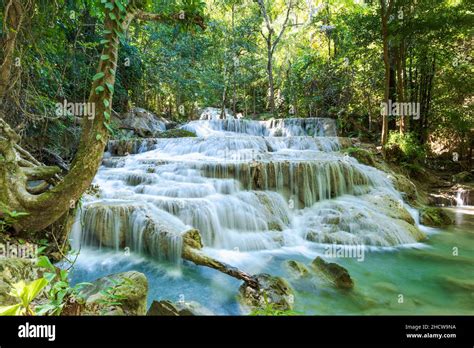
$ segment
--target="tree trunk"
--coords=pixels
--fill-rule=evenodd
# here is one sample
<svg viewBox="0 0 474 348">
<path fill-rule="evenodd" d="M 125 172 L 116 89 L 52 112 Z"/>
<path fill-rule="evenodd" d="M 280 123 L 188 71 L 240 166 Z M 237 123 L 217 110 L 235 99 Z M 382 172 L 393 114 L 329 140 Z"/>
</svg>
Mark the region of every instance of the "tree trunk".
<svg viewBox="0 0 474 348">
<path fill-rule="evenodd" d="M 389 14 L 389 10 L 386 11 L 385 0 L 380 0 L 381 8 L 382 33 L 383 45 L 383 57 L 385 70 L 384 93 L 384 102 L 387 107 L 387 112 L 384 112 L 382 116 L 382 126 L 381 143 L 383 148 L 387 142 L 388 138 L 388 108 L 390 92 L 390 59 L 389 55 L 388 34 L 388 25 L 387 21 Z"/>
<path fill-rule="evenodd" d="M 275 116 L 275 94 L 274 90 L 273 69 L 273 57 L 271 45 L 271 36 L 269 36 L 269 40 L 267 42 L 267 64 L 268 86 L 269 84 L 268 99 L 270 112 Z"/>
<path fill-rule="evenodd" d="M 402 62 L 404 58 L 403 54 L 402 43 L 400 43 L 397 50 L 396 63 L 396 67 L 397 77 L 396 81 L 397 91 L 397 101 L 399 104 L 404 102 L 404 91 L 403 84 L 404 86 L 402 67 Z M 400 106 L 399 111 L 400 112 L 399 127 L 400 133 L 403 134 L 406 132 L 406 120 L 409 116 L 403 114 L 404 108 Z"/>
<path fill-rule="evenodd" d="M 5 37 L 2 41 L 3 53 L 3 60 L 0 66 L 0 104 L 2 104 L 10 83 L 11 72 L 13 64 L 16 44 L 17 36 L 21 29 L 25 14 L 25 8 L 20 0 L 12 0 L 10 1 L 6 1 L 4 12 L 4 19 L 6 31 Z"/>
</svg>

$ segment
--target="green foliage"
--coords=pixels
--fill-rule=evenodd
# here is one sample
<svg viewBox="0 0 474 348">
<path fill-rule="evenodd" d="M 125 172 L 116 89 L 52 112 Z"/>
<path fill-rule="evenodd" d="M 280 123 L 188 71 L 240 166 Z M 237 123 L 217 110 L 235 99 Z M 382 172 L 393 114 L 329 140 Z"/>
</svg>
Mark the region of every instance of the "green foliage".
<svg viewBox="0 0 474 348">
<path fill-rule="evenodd" d="M 192 132 L 182 129 L 172 129 L 159 133 L 158 136 L 160 138 L 171 138 L 190 137 L 195 137 L 196 135 Z"/>
<path fill-rule="evenodd" d="M 127 298 L 126 296 L 117 292 L 117 288 L 121 285 L 125 284 L 129 286 L 133 284 L 131 280 L 124 278 L 119 279 L 121 280 L 112 279 L 110 280 L 112 284 L 108 286 L 104 289 L 99 292 L 102 296 L 97 302 L 103 306 L 102 311 L 102 315 L 111 307 L 120 306 L 123 300 Z"/>
<path fill-rule="evenodd" d="M 198 108 L 222 105 L 225 90 L 225 106 L 248 117 L 259 115 L 265 119 L 272 117 L 268 112 L 266 70 L 266 44 L 260 32 L 265 23 L 255 0 L 150 0 L 133 2 L 144 11 L 161 14 L 165 21 L 133 23 L 125 34 L 120 27 L 116 33 L 120 37 L 117 67 L 110 72 L 117 77 L 114 87 L 103 83 L 104 72 L 96 73 L 97 61 L 109 62 L 111 57 L 101 51 L 111 44 L 110 35 L 116 31 L 103 28 L 105 21 L 121 21 L 129 4 L 125 1 L 106 1 L 86 0 L 82 1 L 35 1 L 35 10 L 18 39 L 18 55 L 21 59 L 21 67 L 18 71 L 17 107 L 7 114 L 7 121 L 15 127 L 24 127 L 24 136 L 37 148 L 47 147 L 68 160 L 73 156 L 81 130 L 75 117 L 54 115 L 57 102 L 83 102 L 87 100 L 92 82 L 99 84 L 93 92 L 103 96 L 113 91 L 113 101 L 101 99 L 101 104 L 118 112 L 125 112 L 134 106 L 143 107 L 157 114 L 180 122 L 196 116 Z M 384 68 L 380 30 L 380 2 L 337 0 L 319 2 L 318 10 L 310 18 L 308 4 L 303 0 L 295 0 L 290 17 L 290 25 L 274 52 L 273 69 L 278 100 L 277 105 L 278 117 L 331 117 L 337 119 L 341 135 L 357 136 L 370 140 L 377 139 L 381 124 L 379 105 L 383 97 Z M 474 119 L 471 88 L 473 81 L 471 56 L 472 46 L 472 10 L 468 1 L 432 0 L 421 1 L 403 0 L 394 2 L 389 29 L 392 62 L 399 43 L 405 44 L 406 88 L 404 101 L 421 103 L 421 119 L 410 119 L 409 129 L 423 144 L 428 142 L 428 135 L 452 139 L 452 143 L 467 143 Z M 275 32 L 279 31 L 287 3 L 282 0 L 266 1 L 272 19 L 277 18 Z M 204 32 L 191 23 L 196 16 L 203 16 L 207 28 Z M 396 89 L 393 85 L 389 91 L 392 101 L 399 100 Z M 184 19 L 175 20 L 178 13 L 185 13 Z M 396 129 L 396 122 L 390 122 L 390 129 Z M 398 19 L 400 9 L 403 13 L 403 20 Z"/>
<path fill-rule="evenodd" d="M 35 312 L 31 306 L 31 303 L 39 294 L 46 286 L 48 282 L 45 278 L 41 278 L 34 281 L 27 283 L 23 280 L 17 283 L 13 284 L 9 295 L 13 297 L 19 301 L 18 303 L 13 305 L 0 307 L 0 315 L 4 316 L 19 315 L 35 315 Z"/>
<path fill-rule="evenodd" d="M 49 290 L 47 293 L 48 299 L 47 303 L 39 305 L 35 308 L 36 314 L 41 315 L 60 315 L 66 304 L 70 303 L 83 301 L 78 295 L 82 287 L 91 284 L 89 283 L 81 283 L 77 284 L 73 287 L 70 286 L 69 281 L 69 274 L 67 270 L 56 268 L 46 256 L 42 256 L 38 258 L 38 266 L 45 268 L 48 271 L 44 273 L 44 277 L 50 285 Z"/>
<path fill-rule="evenodd" d="M 299 315 L 301 314 L 297 312 L 292 310 L 283 310 L 275 308 L 275 305 L 268 300 L 268 296 L 264 291 L 263 296 L 264 301 L 264 305 L 263 307 L 254 309 L 249 315 L 252 316 L 288 316 Z"/>
<path fill-rule="evenodd" d="M 0 203 L 0 233 L 3 233 L 10 229 L 16 222 L 20 217 L 28 215 L 28 213 L 24 212 L 10 211 L 7 207 L 3 206 Z"/>
<path fill-rule="evenodd" d="M 418 162 L 425 158 L 426 152 L 424 148 L 419 143 L 415 134 L 413 133 L 408 133 L 402 134 L 396 131 L 390 132 L 386 148 L 388 155 L 389 159 L 398 162 L 402 162 L 413 163 Z"/>
<path fill-rule="evenodd" d="M 348 147 L 350 148 L 343 149 L 341 152 L 346 154 L 355 158 L 361 163 L 368 165 L 373 166 L 375 165 L 375 161 L 374 156 L 372 153 L 364 149 L 357 147 Z"/>
</svg>

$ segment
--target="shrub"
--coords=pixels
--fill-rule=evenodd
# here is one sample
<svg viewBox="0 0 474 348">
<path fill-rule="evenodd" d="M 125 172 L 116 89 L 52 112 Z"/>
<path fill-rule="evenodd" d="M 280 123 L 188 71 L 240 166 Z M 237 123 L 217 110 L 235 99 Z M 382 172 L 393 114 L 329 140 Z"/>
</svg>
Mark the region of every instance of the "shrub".
<svg viewBox="0 0 474 348">
<path fill-rule="evenodd" d="M 426 155 L 424 147 L 420 145 L 413 133 L 408 133 L 402 134 L 397 131 L 391 131 L 389 135 L 388 141 L 385 149 L 388 158 L 393 161 L 398 162 L 405 162 L 412 163 L 417 162 L 423 159 Z"/>
</svg>

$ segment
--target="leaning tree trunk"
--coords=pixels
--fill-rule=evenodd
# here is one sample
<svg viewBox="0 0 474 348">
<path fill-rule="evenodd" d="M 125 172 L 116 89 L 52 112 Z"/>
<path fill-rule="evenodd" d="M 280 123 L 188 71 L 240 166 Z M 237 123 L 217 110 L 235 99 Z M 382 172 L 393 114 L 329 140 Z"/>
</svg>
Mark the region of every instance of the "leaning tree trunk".
<svg viewBox="0 0 474 348">
<path fill-rule="evenodd" d="M 22 26 L 25 16 L 25 8 L 27 4 L 23 4 L 21 0 L 11 0 L 6 2 L 4 12 L 4 21 L 5 35 L 2 41 L 3 52 L 2 59 L 0 66 L 0 104 L 2 104 L 8 88 L 11 88 L 10 83 L 11 70 L 13 65 L 15 48 L 18 34 Z"/>
<path fill-rule="evenodd" d="M 0 117 L 0 218 L 8 211 L 24 212 L 28 214 L 18 217 L 13 226 L 16 230 L 35 232 L 43 229 L 55 222 L 77 202 L 90 185 L 100 165 L 106 142 L 108 138 L 108 123 L 110 119 L 114 89 L 119 43 L 119 37 L 134 18 L 145 20 L 151 20 L 168 22 L 185 19 L 182 13 L 165 16 L 143 12 L 136 8 L 133 1 L 126 10 L 121 1 L 111 1 L 106 5 L 104 38 L 101 42 L 104 46 L 100 58 L 97 73 L 94 77 L 88 101 L 95 106 L 95 114 L 93 119 L 84 119 L 79 148 L 70 170 L 64 179 L 51 188 L 52 178 L 61 170 L 57 167 L 40 166 L 28 159 L 26 155 L 20 151 L 18 145 L 19 137 Z M 32 180 L 43 180 L 46 184 L 42 185 L 41 189 L 33 192 L 27 183 Z M 192 21 L 204 28 L 201 16 L 193 16 Z"/>
</svg>

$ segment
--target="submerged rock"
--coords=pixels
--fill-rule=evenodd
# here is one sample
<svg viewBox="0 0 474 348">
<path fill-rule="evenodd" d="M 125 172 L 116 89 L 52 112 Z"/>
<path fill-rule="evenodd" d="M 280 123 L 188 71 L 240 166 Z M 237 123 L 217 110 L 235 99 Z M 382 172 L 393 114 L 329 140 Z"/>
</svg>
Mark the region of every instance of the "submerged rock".
<svg viewBox="0 0 474 348">
<path fill-rule="evenodd" d="M 79 295 L 85 302 L 85 310 L 80 314 L 87 315 L 145 315 L 147 307 L 148 282 L 146 276 L 142 273 L 135 271 L 129 271 L 106 276 L 98 279 L 91 284 L 83 287 Z"/>
<path fill-rule="evenodd" d="M 302 263 L 298 261 L 292 260 L 288 260 L 284 262 L 284 264 L 286 268 L 293 277 L 297 278 L 301 278 L 310 276 L 310 272 L 308 268 Z"/>
<path fill-rule="evenodd" d="M 444 226 L 452 224 L 452 220 L 447 214 L 447 213 L 440 208 L 432 207 L 425 207 L 420 210 L 420 223 L 427 226 L 436 227 Z"/>
<path fill-rule="evenodd" d="M 347 270 L 343 267 L 335 263 L 329 263 L 325 261 L 320 257 L 317 257 L 311 264 L 313 268 L 317 273 L 321 274 L 324 278 L 333 283 L 335 287 L 342 289 L 351 289 L 354 287 L 354 283 Z"/>
<path fill-rule="evenodd" d="M 172 302 L 168 300 L 164 300 L 160 301 L 153 301 L 146 315 L 149 316 L 195 316 L 214 315 L 214 313 L 200 304 L 194 301 L 190 302 Z"/>
<path fill-rule="evenodd" d="M 441 278 L 440 279 L 440 283 L 441 282 L 443 286 L 451 290 L 458 291 L 474 292 L 474 280 L 470 279 L 460 279 L 449 276 L 445 276 Z"/>
<path fill-rule="evenodd" d="M 287 281 L 280 277 L 271 276 L 271 275 L 262 273 L 264 274 L 259 274 L 254 277 L 258 282 L 259 286 L 258 289 L 252 287 L 245 283 L 240 286 L 239 291 L 239 296 L 238 298 L 241 304 L 252 309 L 261 309 L 271 305 L 273 310 L 289 310 L 293 309 L 294 301 L 294 296 L 293 291 Z"/>
</svg>

